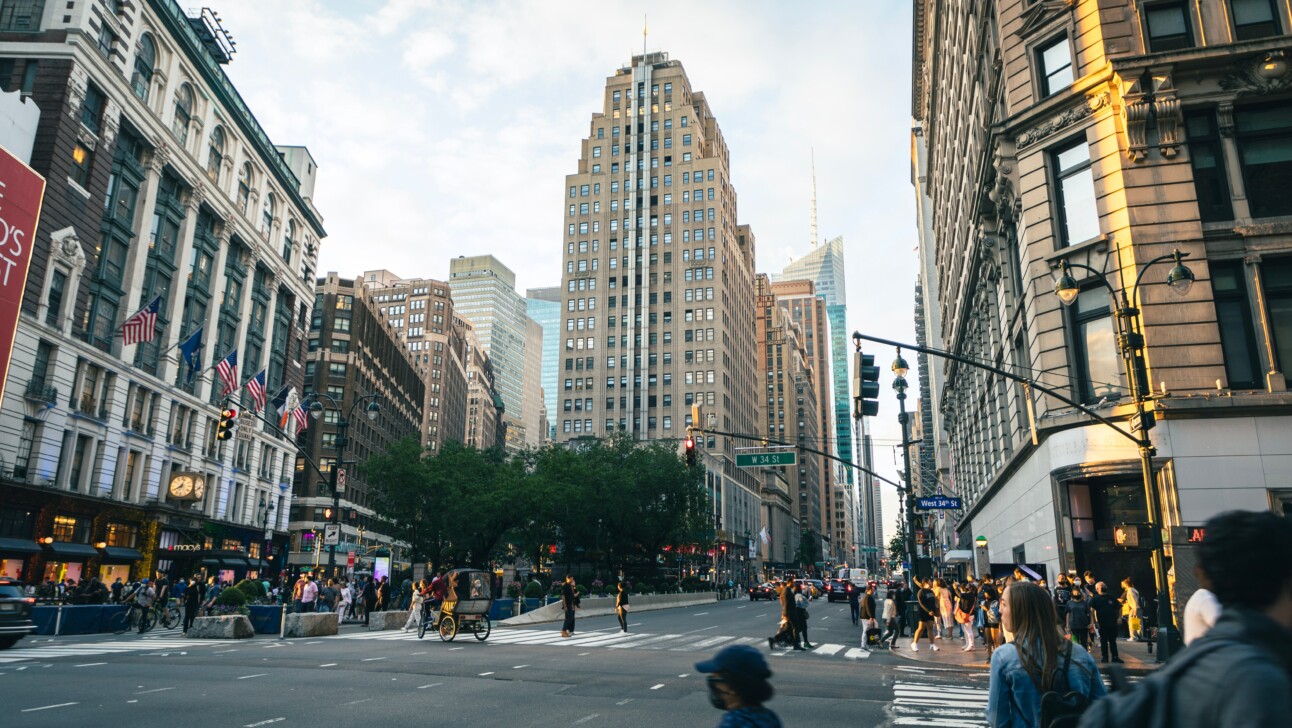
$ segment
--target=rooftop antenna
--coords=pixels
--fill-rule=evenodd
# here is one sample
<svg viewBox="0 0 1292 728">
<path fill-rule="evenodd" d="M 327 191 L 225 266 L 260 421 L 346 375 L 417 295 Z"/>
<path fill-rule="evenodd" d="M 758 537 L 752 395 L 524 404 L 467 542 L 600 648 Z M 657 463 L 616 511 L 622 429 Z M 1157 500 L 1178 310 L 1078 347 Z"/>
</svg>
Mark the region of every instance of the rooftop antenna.
<svg viewBox="0 0 1292 728">
<path fill-rule="evenodd" d="M 817 195 L 815 171 L 814 148 L 811 148 L 812 184 L 811 215 L 811 243 L 813 250 L 818 244 L 817 207 Z"/>
<path fill-rule="evenodd" d="M 648 22 L 648 16 L 644 13 L 643 20 L 643 60 L 645 60 L 647 49 Z"/>
</svg>

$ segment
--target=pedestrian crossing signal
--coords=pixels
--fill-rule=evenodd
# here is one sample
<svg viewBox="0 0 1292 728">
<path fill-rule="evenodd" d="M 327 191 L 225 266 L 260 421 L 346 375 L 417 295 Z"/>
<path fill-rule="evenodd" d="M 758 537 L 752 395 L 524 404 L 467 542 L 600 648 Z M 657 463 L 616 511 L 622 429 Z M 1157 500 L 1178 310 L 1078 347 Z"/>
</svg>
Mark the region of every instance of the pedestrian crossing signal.
<svg viewBox="0 0 1292 728">
<path fill-rule="evenodd" d="M 694 467 L 697 461 L 696 454 L 696 444 L 694 438 L 688 436 L 684 442 L 685 462 L 688 467 Z"/>
<path fill-rule="evenodd" d="M 227 407 L 222 410 L 220 419 L 217 428 L 216 439 L 221 441 L 230 439 L 233 434 L 233 429 L 236 424 L 238 413 L 235 407 Z"/>
</svg>

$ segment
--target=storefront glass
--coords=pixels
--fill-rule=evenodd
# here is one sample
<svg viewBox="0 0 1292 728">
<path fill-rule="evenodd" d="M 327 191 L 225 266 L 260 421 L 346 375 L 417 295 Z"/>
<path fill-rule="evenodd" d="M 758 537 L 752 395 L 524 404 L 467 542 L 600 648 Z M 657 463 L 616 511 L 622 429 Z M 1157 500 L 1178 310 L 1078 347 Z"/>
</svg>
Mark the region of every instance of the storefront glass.
<svg viewBox="0 0 1292 728">
<path fill-rule="evenodd" d="M 117 578 L 121 578 L 123 582 L 129 581 L 129 577 L 130 565 L 104 565 L 100 567 L 99 579 L 105 584 L 110 586 Z"/>
<path fill-rule="evenodd" d="M 43 580 L 58 582 L 70 579 L 74 581 L 79 581 L 82 573 L 83 563 L 77 562 L 66 562 L 48 561 L 45 566 L 45 570 Z"/>
<path fill-rule="evenodd" d="M 21 558 L 0 558 L 0 576 L 2 576 L 17 580 L 20 579 L 25 559 Z"/>
</svg>

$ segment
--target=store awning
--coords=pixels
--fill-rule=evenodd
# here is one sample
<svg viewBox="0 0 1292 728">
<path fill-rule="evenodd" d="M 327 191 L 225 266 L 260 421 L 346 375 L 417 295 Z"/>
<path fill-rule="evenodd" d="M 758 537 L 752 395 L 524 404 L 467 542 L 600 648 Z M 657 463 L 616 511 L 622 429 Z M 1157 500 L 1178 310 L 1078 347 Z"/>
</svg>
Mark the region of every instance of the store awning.
<svg viewBox="0 0 1292 728">
<path fill-rule="evenodd" d="M 108 546 L 102 550 L 102 563 L 107 564 L 130 564 L 142 560 L 143 556 L 139 550 L 133 548 Z"/>
<path fill-rule="evenodd" d="M 247 559 L 238 557 L 222 557 L 221 560 L 226 568 L 233 569 L 246 569 L 250 567 L 250 563 Z"/>
<path fill-rule="evenodd" d="M 54 559 L 62 561 L 81 562 L 100 555 L 98 550 L 87 544 L 54 541 L 44 546 Z"/>
<path fill-rule="evenodd" d="M 217 558 L 204 558 L 201 562 L 201 566 L 211 568 L 220 568 L 222 564 L 221 560 Z"/>
<path fill-rule="evenodd" d="M 0 554 L 19 555 L 29 555 L 41 552 L 40 546 L 33 541 L 25 539 L 9 538 L 0 538 Z"/>
<path fill-rule="evenodd" d="M 943 562 L 947 564 L 962 563 L 971 563 L 973 559 L 973 552 L 970 550 L 952 550 L 947 552 Z"/>
</svg>

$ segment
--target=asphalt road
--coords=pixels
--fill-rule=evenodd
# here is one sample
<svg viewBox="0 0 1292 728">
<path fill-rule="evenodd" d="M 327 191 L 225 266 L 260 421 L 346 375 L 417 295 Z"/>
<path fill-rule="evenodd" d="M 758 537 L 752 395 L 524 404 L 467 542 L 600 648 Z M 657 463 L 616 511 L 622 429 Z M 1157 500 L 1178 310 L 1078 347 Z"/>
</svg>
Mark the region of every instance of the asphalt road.
<svg viewBox="0 0 1292 728">
<path fill-rule="evenodd" d="M 497 627 L 484 644 L 465 634 L 448 644 L 429 633 L 423 641 L 412 634 L 361 631 L 347 626 L 337 637 L 280 641 L 270 637 L 219 643 L 184 639 L 176 632 L 123 636 L 31 638 L 0 654 L 0 722 L 8 726 L 84 726 L 88 725 L 229 727 L 465 725 L 667 727 L 716 725 L 721 714 L 709 705 L 703 677 L 693 665 L 726 644 L 745 642 L 768 652 L 766 639 L 778 623 L 778 604 L 741 599 L 700 607 L 633 613 L 628 636 L 620 634 L 615 617 L 580 618 L 574 639 L 560 639 L 558 623 L 515 629 Z M 859 652 L 859 629 L 851 624 L 846 603 L 813 603 L 808 631 L 817 652 L 769 651 L 776 694 L 770 704 L 787 726 L 980 725 L 987 678 L 982 672 L 924 666 L 890 654 Z"/>
</svg>

